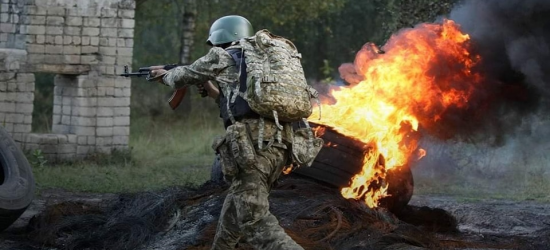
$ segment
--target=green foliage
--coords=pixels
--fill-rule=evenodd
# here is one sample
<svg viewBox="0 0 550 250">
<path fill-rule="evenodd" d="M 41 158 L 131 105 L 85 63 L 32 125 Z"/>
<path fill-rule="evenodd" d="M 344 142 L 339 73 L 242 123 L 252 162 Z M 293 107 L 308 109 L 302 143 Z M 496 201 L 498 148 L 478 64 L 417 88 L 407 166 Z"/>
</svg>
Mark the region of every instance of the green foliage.
<svg viewBox="0 0 550 250">
<path fill-rule="evenodd" d="M 115 152 L 111 155 L 93 155 L 82 161 L 53 164 L 46 164 L 42 167 L 32 169 L 40 189 L 51 188 L 61 188 L 74 191 L 99 192 L 131 192 L 160 189 L 177 185 L 195 185 L 202 184 L 210 178 L 211 165 L 214 159 L 214 153 L 210 146 L 214 136 L 222 134 L 224 129 L 216 116 L 207 113 L 195 112 L 186 120 L 177 119 L 177 117 L 158 117 L 154 118 L 146 117 L 133 118 L 131 125 L 131 138 L 130 145 L 132 150 Z"/>
<path fill-rule="evenodd" d="M 385 6 L 380 10 L 386 15 L 391 18 L 383 24 L 384 36 L 388 37 L 393 33 L 403 28 L 411 28 L 420 23 L 427 22 L 434 22 L 437 18 L 448 14 L 457 0 L 391 0 L 387 1 L 383 0 L 375 0 L 381 3 L 385 3 Z"/>
<path fill-rule="evenodd" d="M 51 132 L 52 123 L 53 103 L 54 79 L 55 74 L 37 73 L 35 75 L 35 90 L 33 115 L 32 128 L 32 132 L 42 133 L 46 133 Z"/>
<path fill-rule="evenodd" d="M 115 149 L 109 154 L 101 153 L 97 153 L 89 155 L 81 162 L 92 163 L 101 166 L 117 165 L 125 167 L 131 167 L 135 165 L 135 162 L 133 161 L 132 150 L 130 149 Z"/>
<path fill-rule="evenodd" d="M 137 192 L 155 190 L 161 189 L 172 186 L 187 185 L 198 185 L 203 183 L 210 178 L 210 171 L 209 166 L 195 165 L 181 165 L 177 164 L 163 165 L 147 165 L 139 164 L 135 166 L 125 166 L 120 164 L 102 165 L 91 162 L 77 162 L 69 164 L 60 164 L 53 166 L 47 166 L 42 168 L 32 169 L 39 189 L 60 188 L 71 191 L 106 193 Z"/>
<path fill-rule="evenodd" d="M 198 11 L 194 46 L 192 52 L 192 61 L 206 53 L 209 48 L 205 43 L 211 23 L 221 16 L 234 14 L 241 15 L 250 20 L 256 30 L 266 28 L 277 34 L 287 37 L 296 43 L 303 55 L 305 67 L 308 78 L 315 79 L 321 77 L 320 67 L 323 59 L 328 59 L 334 68 L 345 62 L 351 61 L 356 51 L 365 43 L 370 41 L 369 36 L 377 32 L 372 20 L 376 13 L 375 9 L 369 1 L 336 0 L 322 1 L 285 0 L 281 1 L 267 0 L 263 1 L 251 0 L 228 0 L 222 1 L 206 0 L 197 2 Z M 142 65 L 172 63 L 176 61 L 180 45 L 179 36 L 182 19 L 179 7 L 183 6 L 183 0 L 161 0 L 159 1 L 144 1 L 138 5 L 136 13 L 135 47 L 134 64 Z M 346 26 L 353 28 L 352 33 Z M 350 14 L 356 14 L 353 18 Z M 339 57 L 334 60 L 333 56 Z"/>
<path fill-rule="evenodd" d="M 320 69 L 321 73 L 322 71 L 323 79 L 320 81 L 327 84 L 333 82 L 334 80 L 333 76 L 334 72 L 334 68 L 333 68 L 329 65 L 329 61 L 325 59 L 324 61 L 323 59 L 323 65 Z"/>
<path fill-rule="evenodd" d="M 43 168 L 46 164 L 48 162 L 43 153 L 40 149 L 36 149 L 36 150 L 28 152 L 26 152 L 26 157 L 29 162 L 30 163 L 32 168 Z"/>
<path fill-rule="evenodd" d="M 281 26 L 290 25 L 291 27 L 303 21 L 307 21 L 319 18 L 327 13 L 339 11 L 348 0 L 319 0 L 307 1 L 285 0 L 265 0 L 261 1 L 255 0 L 234 0 L 232 1 L 227 1 L 219 2 L 219 7 L 225 12 L 229 10 L 237 14 L 245 16 L 255 21 L 264 22 L 269 22 L 274 25 Z"/>
<path fill-rule="evenodd" d="M 324 66 L 323 62 L 324 58 L 331 63 L 330 67 L 336 68 L 343 63 L 353 61 L 355 54 L 363 44 L 370 41 L 377 36 L 378 18 L 375 5 L 370 1 L 335 0 L 329 1 L 261 1 L 247 0 L 249 1 L 223 1 L 224 5 L 218 11 L 214 12 L 214 19 L 220 16 L 231 14 L 243 15 L 251 21 L 256 30 L 267 28 L 274 33 L 288 38 L 294 42 L 303 56 L 302 60 L 307 78 L 313 80 L 318 80 L 326 78 L 320 70 Z M 200 35 L 201 29 L 198 29 L 197 37 L 206 37 L 206 33 Z"/>
<path fill-rule="evenodd" d="M 179 1 L 167 0 L 156 0 L 154 1 L 143 1 L 143 3 L 137 5 L 137 9 L 135 15 L 136 25 L 135 23 L 134 44 L 135 50 L 133 60 L 134 66 L 137 62 L 136 68 L 142 65 L 153 65 L 177 63 L 179 50 L 180 38 L 179 34 L 182 17 L 181 11 L 175 3 Z"/>
<path fill-rule="evenodd" d="M 132 66 L 135 70 L 138 68 L 152 65 L 173 64 L 178 63 L 178 58 L 180 42 L 179 32 L 182 18 L 181 12 L 174 0 L 157 0 L 153 1 L 138 1 L 135 17 L 136 22 L 134 36 L 134 52 Z M 166 105 L 166 100 L 171 93 L 170 89 L 159 84 L 153 84 L 144 80 L 143 78 L 134 78 L 132 81 L 132 116 L 147 116 L 163 114 L 169 110 L 163 109 Z"/>
</svg>

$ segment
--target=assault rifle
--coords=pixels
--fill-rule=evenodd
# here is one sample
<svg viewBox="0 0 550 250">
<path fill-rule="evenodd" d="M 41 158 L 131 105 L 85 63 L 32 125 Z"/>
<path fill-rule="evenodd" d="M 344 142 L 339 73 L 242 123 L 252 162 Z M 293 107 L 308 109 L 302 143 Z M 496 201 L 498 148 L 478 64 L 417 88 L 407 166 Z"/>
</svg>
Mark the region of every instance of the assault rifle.
<svg viewBox="0 0 550 250">
<path fill-rule="evenodd" d="M 159 69 L 170 70 L 174 68 L 180 66 L 175 64 L 171 64 L 167 65 L 161 65 L 145 67 L 141 67 L 137 72 L 130 72 L 127 65 L 124 66 L 124 73 L 119 76 L 130 77 L 135 76 L 140 77 L 145 76 L 146 81 L 154 81 L 160 78 L 161 76 L 152 77 L 150 73 L 153 70 Z M 168 101 L 170 107 L 174 110 L 178 107 L 185 96 L 187 91 L 187 86 L 175 90 L 171 96 Z M 202 91 L 201 96 L 205 96 L 208 94 Z"/>
<path fill-rule="evenodd" d="M 168 64 L 170 65 L 161 65 L 155 66 L 143 67 L 139 68 L 138 72 L 129 72 L 129 68 L 127 64 L 124 67 L 124 73 L 119 76 L 130 77 L 135 76 L 140 77 L 145 76 L 147 81 L 157 80 L 155 79 L 149 74 L 153 70 L 159 69 L 170 70 L 180 65 L 172 64 Z"/>
</svg>

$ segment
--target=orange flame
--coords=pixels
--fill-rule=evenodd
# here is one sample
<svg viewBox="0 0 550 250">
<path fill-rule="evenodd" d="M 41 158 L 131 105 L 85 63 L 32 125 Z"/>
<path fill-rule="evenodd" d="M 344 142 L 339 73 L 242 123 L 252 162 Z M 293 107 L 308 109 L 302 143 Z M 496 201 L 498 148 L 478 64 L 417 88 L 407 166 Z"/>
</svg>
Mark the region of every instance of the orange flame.
<svg viewBox="0 0 550 250">
<path fill-rule="evenodd" d="M 369 207 L 377 207 L 380 199 L 386 196 L 389 183 L 384 183 L 386 170 L 406 165 L 415 151 L 418 160 L 427 152 L 418 149 L 418 140 L 408 135 L 417 130 L 420 124 L 424 127 L 429 127 L 438 122 L 449 107 L 464 108 L 468 106 L 468 101 L 477 84 L 481 81 L 481 77 L 471 69 L 479 62 L 479 56 L 472 55 L 469 51 L 469 36 L 461 32 L 458 25 L 447 19 L 441 24 L 422 24 L 413 29 L 409 29 L 391 37 L 384 47 L 385 53 L 378 50 L 374 44 L 366 44 L 358 54 L 352 68 L 356 75 L 341 75 L 346 79 L 350 78 L 359 79 L 356 84 L 330 92 L 336 103 L 322 103 L 323 114 L 321 121 L 315 111 L 309 120 L 316 123 L 330 126 L 340 133 L 357 139 L 372 146 L 373 151 L 365 152 L 362 171 L 352 178 L 350 186 L 341 190 L 342 195 L 347 198 L 363 199 Z M 379 165 L 379 153 L 385 157 L 385 168 Z"/>
<path fill-rule="evenodd" d="M 287 175 L 291 173 L 294 167 L 291 163 L 289 166 L 285 166 L 283 169 L 283 171 L 282 171 L 284 175 Z"/>
<path fill-rule="evenodd" d="M 427 153 L 426 154 L 426 150 L 422 149 L 419 149 L 418 152 L 418 157 L 417 159 L 419 160 L 424 157 Z"/>
</svg>

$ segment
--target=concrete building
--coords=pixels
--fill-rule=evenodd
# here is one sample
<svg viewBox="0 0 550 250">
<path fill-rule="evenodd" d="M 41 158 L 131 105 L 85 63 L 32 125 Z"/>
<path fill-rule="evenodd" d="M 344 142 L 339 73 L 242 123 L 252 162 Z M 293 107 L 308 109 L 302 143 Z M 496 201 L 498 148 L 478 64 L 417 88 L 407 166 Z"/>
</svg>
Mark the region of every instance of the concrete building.
<svg viewBox="0 0 550 250">
<path fill-rule="evenodd" d="M 49 160 L 68 160 L 82 158 L 95 152 L 110 153 L 116 149 L 127 149 L 130 129 L 130 106 L 131 84 L 130 79 L 115 75 L 123 71 L 123 65 L 130 65 L 132 60 L 135 4 L 134 0 L 0 0 L 0 125 L 8 131 L 23 150 L 32 150 L 40 149 Z M 52 130 L 51 134 L 38 134 L 31 131 L 35 82 L 35 73 L 55 73 Z"/>
</svg>

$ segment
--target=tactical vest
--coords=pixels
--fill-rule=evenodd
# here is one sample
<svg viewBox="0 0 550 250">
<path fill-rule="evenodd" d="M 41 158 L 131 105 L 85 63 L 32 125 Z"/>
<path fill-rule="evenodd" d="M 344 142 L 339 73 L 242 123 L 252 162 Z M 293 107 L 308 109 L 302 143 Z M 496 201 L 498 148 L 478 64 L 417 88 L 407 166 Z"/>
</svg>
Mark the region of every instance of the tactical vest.
<svg viewBox="0 0 550 250">
<path fill-rule="evenodd" d="M 220 110 L 220 117 L 223 119 L 224 125 L 226 128 L 232 124 L 231 115 L 237 120 L 244 118 L 259 118 L 260 116 L 251 109 L 248 103 L 244 100 L 242 96 L 237 93 L 233 93 L 229 92 L 223 93 L 223 90 L 220 94 L 219 106 Z M 246 64 L 243 55 L 243 50 L 235 48 L 226 50 L 231 56 L 236 63 L 236 66 L 240 76 L 237 82 L 232 83 L 227 89 L 230 90 L 237 89 L 237 84 L 240 93 L 246 92 L 247 85 L 246 83 L 247 77 L 246 68 Z M 234 99 L 228 101 L 228 98 Z"/>
</svg>

